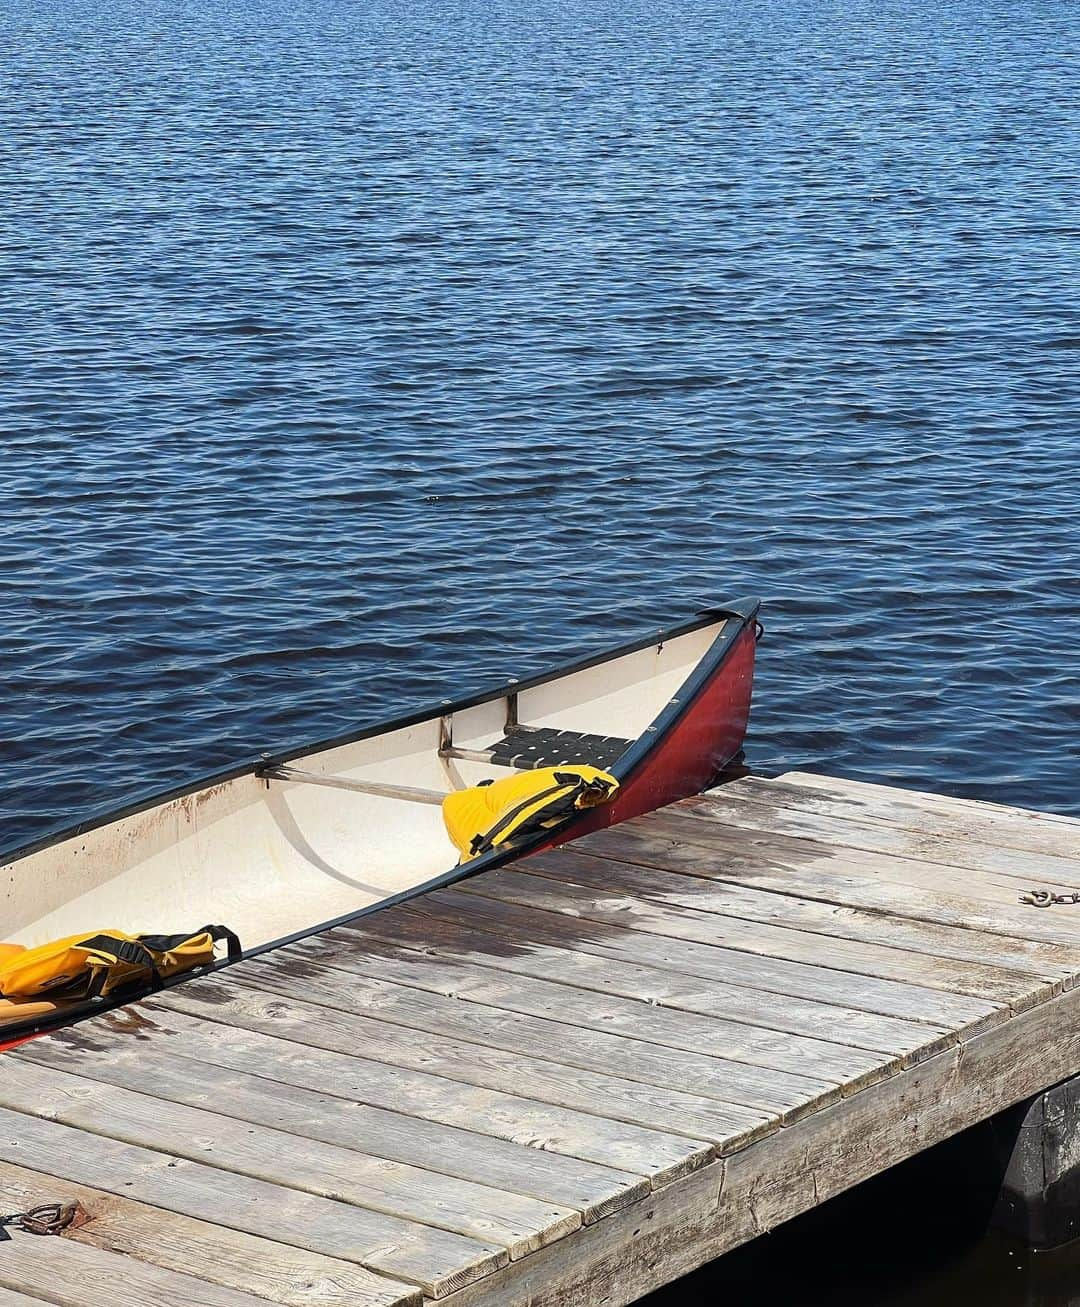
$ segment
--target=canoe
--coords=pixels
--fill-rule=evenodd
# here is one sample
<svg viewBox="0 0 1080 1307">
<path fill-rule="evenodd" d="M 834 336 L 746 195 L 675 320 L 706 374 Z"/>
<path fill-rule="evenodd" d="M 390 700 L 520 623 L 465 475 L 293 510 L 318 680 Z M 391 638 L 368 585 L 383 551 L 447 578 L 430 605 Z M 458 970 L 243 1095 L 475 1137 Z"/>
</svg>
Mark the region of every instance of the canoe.
<svg viewBox="0 0 1080 1307">
<path fill-rule="evenodd" d="M 170 933 L 220 921 L 238 934 L 248 955 L 615 823 L 706 789 L 741 750 L 750 707 L 759 602 L 745 598 L 574 664 L 283 754 L 269 756 L 83 823 L 9 854 L 0 868 L 0 940 L 32 946 L 82 930 Z M 620 785 L 610 802 L 574 814 L 554 831 L 534 831 L 457 866 L 440 808 L 448 793 L 539 767 L 589 763 L 613 775 Z M 20 1034 L 0 1020 L 0 1039 Z"/>
</svg>

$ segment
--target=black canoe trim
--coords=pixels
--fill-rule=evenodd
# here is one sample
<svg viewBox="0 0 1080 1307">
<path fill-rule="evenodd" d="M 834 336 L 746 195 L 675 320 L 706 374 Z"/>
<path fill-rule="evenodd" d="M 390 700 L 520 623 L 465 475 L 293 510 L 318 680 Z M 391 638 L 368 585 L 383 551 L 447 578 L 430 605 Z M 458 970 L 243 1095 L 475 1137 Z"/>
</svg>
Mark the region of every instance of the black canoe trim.
<svg viewBox="0 0 1080 1307">
<path fill-rule="evenodd" d="M 692 709 L 703 690 L 726 659 L 738 638 L 755 618 L 761 601 L 754 599 L 740 601 L 749 611 L 738 611 L 734 608 L 710 611 L 704 618 L 670 630 L 664 638 L 687 633 L 727 616 L 742 619 L 730 629 L 722 630 L 673 700 L 668 703 L 654 721 L 609 770 L 624 785 L 633 772 L 645 765 L 653 751 L 664 741 L 676 723 Z M 509 842 L 463 865 L 458 865 L 428 880 L 336 918 L 298 931 L 245 951 L 244 958 L 255 957 L 428 893 L 494 869 L 529 853 L 544 844 L 554 832 L 541 831 L 518 842 Z M 649 639 L 612 652 L 605 658 L 593 659 L 572 669 L 577 670 L 657 643 L 657 635 Z M 554 678 L 546 676 L 517 687 L 526 688 Z M 571 821 L 560 829 L 560 835 L 573 829 Z M 591 814 L 588 809 L 579 814 L 582 820 Z"/>
<path fill-rule="evenodd" d="M 175 788 L 153 793 L 102 814 L 96 815 L 13 849 L 0 852 L 0 866 L 6 866 L 30 855 L 112 823 L 226 782 L 257 773 L 264 769 L 405 728 L 444 714 L 451 714 L 553 681 L 702 628 L 724 617 L 740 618 L 743 625 L 755 618 L 761 600 L 747 597 L 722 608 L 702 610 L 694 618 L 524 680 L 508 682 L 457 700 L 448 700 L 350 732 L 309 743 L 275 754 L 266 754 Z"/>
<path fill-rule="evenodd" d="M 622 784 L 642 766 L 675 725 L 692 708 L 747 626 L 755 622 L 761 600 L 750 598 L 724 608 L 705 610 L 694 619 L 659 631 L 650 636 L 525 681 L 512 682 L 495 690 L 466 698 L 370 728 L 259 761 L 149 799 L 31 845 L 13 856 L 20 857 L 122 818 L 222 782 L 319 751 L 357 741 L 431 719 L 439 711 L 449 713 L 501 698 L 512 692 L 527 689 L 697 630 L 724 618 L 740 619 L 731 629 L 722 629 L 678 694 L 610 770 Z M 464 865 L 455 866 L 422 883 L 403 890 L 364 907 L 292 933 L 207 966 L 196 968 L 163 981 L 164 989 L 262 955 L 497 868 L 535 850 L 550 837 L 551 831 L 542 831 L 520 842 L 502 845 Z M 137 992 L 89 1000 L 84 1005 L 0 1029 L 0 1045 L 71 1025 L 148 996 L 146 989 Z"/>
</svg>

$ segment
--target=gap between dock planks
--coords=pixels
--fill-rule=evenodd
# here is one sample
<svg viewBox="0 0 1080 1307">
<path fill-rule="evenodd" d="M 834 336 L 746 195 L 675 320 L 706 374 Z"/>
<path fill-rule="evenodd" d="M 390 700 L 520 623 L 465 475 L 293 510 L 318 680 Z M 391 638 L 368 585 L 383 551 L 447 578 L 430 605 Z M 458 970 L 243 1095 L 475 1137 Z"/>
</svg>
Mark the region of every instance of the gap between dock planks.
<svg viewBox="0 0 1080 1307">
<path fill-rule="evenodd" d="M 185 1299 L 217 1307 L 268 1302 L 414 1307 L 423 1299 L 460 1307 L 582 1307 L 626 1303 L 815 1203 L 1078 1069 L 1080 915 L 1030 916 L 1009 897 L 1030 870 L 1035 883 L 1080 884 L 1079 822 L 839 781 L 791 776 L 775 782 L 746 778 L 700 798 L 181 986 L 6 1054 L 0 1084 L 0 1191 L 8 1208 L 79 1196 L 94 1219 L 64 1240 L 19 1239 L 0 1265 L 0 1306 L 40 1301 L 107 1307 L 97 1285 L 124 1282 L 150 1307 Z"/>
</svg>

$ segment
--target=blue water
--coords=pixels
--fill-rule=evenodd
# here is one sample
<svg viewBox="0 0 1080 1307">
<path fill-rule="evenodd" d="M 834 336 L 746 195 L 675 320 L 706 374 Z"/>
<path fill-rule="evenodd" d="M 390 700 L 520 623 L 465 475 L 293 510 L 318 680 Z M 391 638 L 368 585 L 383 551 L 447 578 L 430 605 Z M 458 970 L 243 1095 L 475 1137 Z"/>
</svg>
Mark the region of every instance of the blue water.
<svg viewBox="0 0 1080 1307">
<path fill-rule="evenodd" d="M 0 0 L 0 495 L 0 667 L 4 688 L 1 848 L 158 787 L 594 649 L 728 596 L 761 593 L 766 623 L 748 754 L 760 770 L 800 767 L 1080 813 L 1080 492 L 1076 8 L 1059 0 L 689 3 L 330 0 L 236 4 L 221 0 Z"/>
<path fill-rule="evenodd" d="M 0 757 L 0 847 L 10 847 L 154 788 L 592 650 L 729 596 L 761 593 L 766 624 L 748 755 L 759 770 L 801 767 L 1080 814 L 1080 312 L 1076 7 L 1062 0 L 919 0 L 507 3 L 502 0 L 258 0 L 0 0 Z M 793 1302 L 791 1282 L 736 1261 L 667 1292 L 670 1304 L 712 1303 L 727 1284 L 744 1303 Z M 925 1303 L 941 1284 L 901 1246 L 882 1246 L 880 1279 L 851 1279 L 860 1301 Z M 1010 1291 L 997 1254 L 942 1289 L 942 1302 L 1035 1301 L 1029 1278 Z M 794 1243 L 805 1302 L 829 1300 L 832 1280 Z M 1072 1300 L 1064 1288 L 1035 1295 L 1050 1307 Z M 844 1255 L 843 1231 L 817 1237 Z"/>
</svg>

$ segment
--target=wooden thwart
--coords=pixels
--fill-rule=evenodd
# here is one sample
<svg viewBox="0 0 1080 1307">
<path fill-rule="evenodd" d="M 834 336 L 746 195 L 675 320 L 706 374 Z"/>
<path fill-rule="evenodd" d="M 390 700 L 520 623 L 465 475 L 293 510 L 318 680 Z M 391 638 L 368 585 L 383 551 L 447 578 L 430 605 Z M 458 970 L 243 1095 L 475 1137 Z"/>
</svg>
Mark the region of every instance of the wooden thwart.
<svg viewBox="0 0 1080 1307">
<path fill-rule="evenodd" d="M 797 774 L 773 782 L 747 777 L 710 794 L 194 980 L 5 1054 L 0 1065 L 0 1206 L 10 1212 L 48 1201 L 80 1201 L 91 1219 L 57 1239 L 19 1234 L 0 1248 L 0 1307 L 115 1307 L 116 1287 L 141 1304 L 415 1307 L 435 1301 L 459 1307 L 619 1307 L 927 1146 L 1080 1070 L 1080 910 L 1023 908 L 1014 897 L 1018 884 L 1080 885 L 1080 821 Z"/>
</svg>

